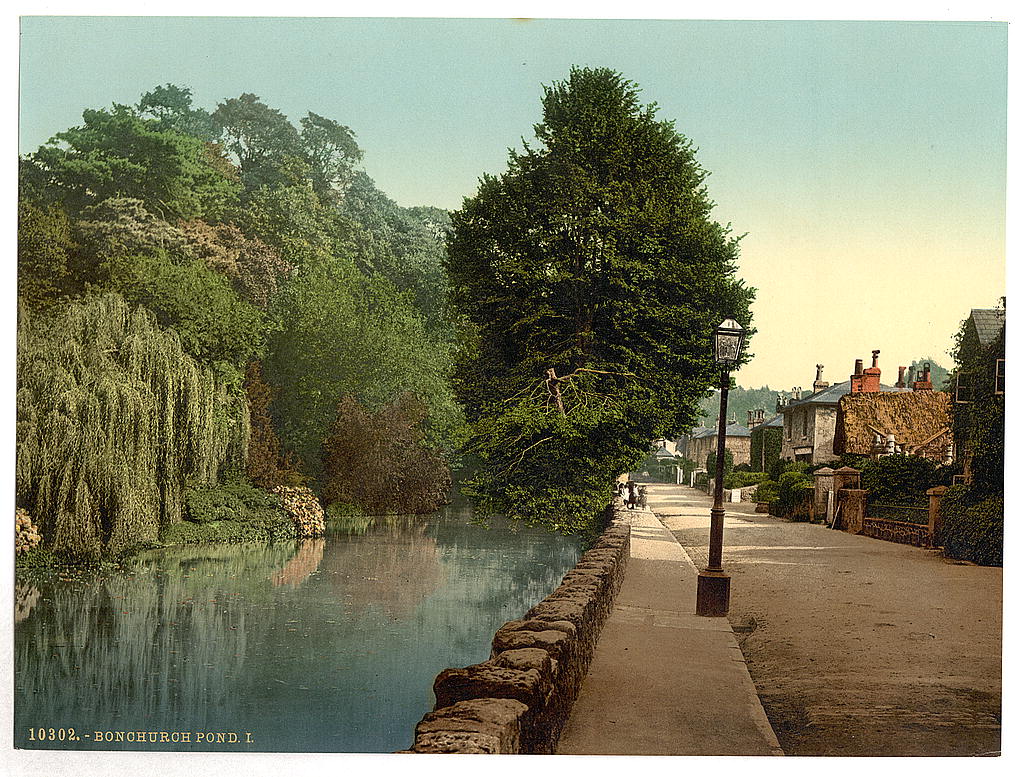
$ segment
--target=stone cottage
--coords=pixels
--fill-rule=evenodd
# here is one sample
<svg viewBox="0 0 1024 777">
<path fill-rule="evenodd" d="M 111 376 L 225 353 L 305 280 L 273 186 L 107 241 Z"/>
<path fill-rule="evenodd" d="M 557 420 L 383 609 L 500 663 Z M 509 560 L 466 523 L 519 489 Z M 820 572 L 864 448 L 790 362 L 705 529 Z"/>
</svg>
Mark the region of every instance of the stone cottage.
<svg viewBox="0 0 1024 777">
<path fill-rule="evenodd" d="M 783 433 L 781 459 L 819 464 L 831 461 L 835 458 L 834 443 L 839 402 L 842 397 L 852 394 L 907 391 L 904 389 L 880 384 L 881 371 L 878 365 L 879 350 L 873 350 L 872 367 L 864 369 L 862 359 L 855 360 L 854 371 L 849 381 L 830 385 L 822 379 L 823 365 L 817 365 L 817 374 L 812 395 L 801 399 L 791 398 L 779 403 L 776 410 L 783 416 Z"/>
<path fill-rule="evenodd" d="M 717 450 L 717 426 L 710 428 L 696 428 L 683 442 L 683 447 L 686 451 L 685 456 L 696 463 L 699 467 L 703 467 L 708 453 Z M 726 449 L 732 453 L 734 465 L 750 464 L 750 436 L 751 432 L 749 427 L 738 423 L 734 419 L 727 422 L 725 438 Z"/>
</svg>

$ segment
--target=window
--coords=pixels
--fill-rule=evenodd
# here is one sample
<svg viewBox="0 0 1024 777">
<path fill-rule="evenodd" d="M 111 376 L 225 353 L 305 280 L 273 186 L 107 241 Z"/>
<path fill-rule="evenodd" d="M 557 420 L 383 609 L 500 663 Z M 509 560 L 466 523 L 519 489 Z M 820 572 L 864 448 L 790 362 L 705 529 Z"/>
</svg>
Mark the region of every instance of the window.
<svg viewBox="0 0 1024 777">
<path fill-rule="evenodd" d="M 803 415 L 802 431 L 802 435 L 805 439 L 808 435 L 808 421 L 810 412 L 810 408 L 806 408 L 802 411 Z"/>
<path fill-rule="evenodd" d="M 962 380 L 962 375 L 958 372 L 956 376 L 954 396 L 954 400 L 956 403 L 965 404 L 972 401 L 970 387 L 965 380 Z"/>
<path fill-rule="evenodd" d="M 997 359 L 995 367 L 995 394 L 1000 395 L 1005 394 L 1005 359 Z"/>
</svg>

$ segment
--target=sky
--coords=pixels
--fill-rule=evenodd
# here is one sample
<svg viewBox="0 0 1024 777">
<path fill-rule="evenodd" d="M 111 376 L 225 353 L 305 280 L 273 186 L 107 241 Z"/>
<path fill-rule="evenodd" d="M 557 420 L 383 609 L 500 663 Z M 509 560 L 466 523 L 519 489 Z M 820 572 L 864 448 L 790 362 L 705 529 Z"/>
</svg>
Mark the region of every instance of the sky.
<svg viewBox="0 0 1024 777">
<path fill-rule="evenodd" d="M 24 17 L 21 26 L 19 151 L 28 154 L 54 134 L 81 121 L 82 110 L 132 102 L 160 83 L 191 87 L 196 105 L 212 110 L 220 100 L 251 91 L 294 121 L 310 110 L 349 125 L 365 152 L 364 167 L 380 188 L 401 205 L 431 205 L 457 210 L 484 173 L 499 173 L 539 119 L 542 86 L 567 77 L 571 65 L 612 67 L 640 85 L 642 101 L 654 103 L 696 147 L 715 209 L 712 216 L 742 236 L 739 275 L 755 289 L 753 359 L 735 374 L 740 386 L 810 387 L 819 362 L 828 381 L 846 381 L 856 360 L 879 348 L 883 382 L 895 383 L 897 367 L 924 356 L 951 367 L 952 337 L 972 307 L 994 307 L 1005 292 L 1007 25 L 1001 22 L 741 21 L 514 19 L 97 17 Z"/>
</svg>

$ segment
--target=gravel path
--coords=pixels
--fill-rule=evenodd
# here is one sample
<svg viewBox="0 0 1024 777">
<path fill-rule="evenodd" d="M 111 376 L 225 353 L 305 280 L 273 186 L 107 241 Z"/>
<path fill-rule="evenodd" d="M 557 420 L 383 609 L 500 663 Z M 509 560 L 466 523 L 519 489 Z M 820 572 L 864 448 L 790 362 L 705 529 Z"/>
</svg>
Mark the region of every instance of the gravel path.
<svg viewBox="0 0 1024 777">
<path fill-rule="evenodd" d="M 937 552 L 857 536 L 806 523 L 791 523 L 753 512 L 753 504 L 727 504 L 724 565 L 733 580 L 730 617 L 760 697 L 782 747 L 788 755 L 977 755 L 998 753 L 1000 745 L 1002 570 L 947 561 Z M 710 500 L 700 492 L 684 487 L 650 485 L 650 506 L 685 548 L 699 570 L 706 565 Z"/>
</svg>

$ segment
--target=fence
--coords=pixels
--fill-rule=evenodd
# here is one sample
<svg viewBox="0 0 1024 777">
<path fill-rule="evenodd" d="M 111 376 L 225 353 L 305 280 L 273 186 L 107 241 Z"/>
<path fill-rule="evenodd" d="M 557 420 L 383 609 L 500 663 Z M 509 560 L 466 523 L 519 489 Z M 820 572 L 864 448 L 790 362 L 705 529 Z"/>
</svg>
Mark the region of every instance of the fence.
<svg viewBox="0 0 1024 777">
<path fill-rule="evenodd" d="M 839 499 L 844 517 L 843 528 L 850 531 L 883 540 L 922 547 L 937 547 L 941 545 L 941 528 L 939 504 L 947 488 L 940 486 L 928 490 L 929 504 L 928 508 L 899 505 L 874 504 L 865 511 L 863 504 L 867 492 L 860 490 L 839 490 Z"/>
<path fill-rule="evenodd" d="M 869 504 L 867 509 L 870 518 L 891 520 L 914 524 L 928 525 L 929 510 L 927 506 L 922 507 L 903 505 L 877 504 Z"/>
</svg>

